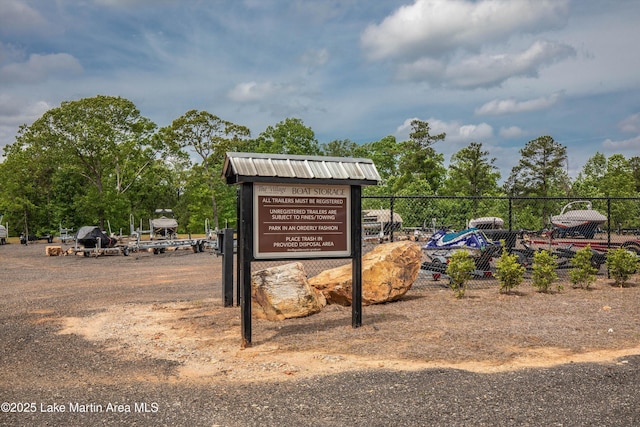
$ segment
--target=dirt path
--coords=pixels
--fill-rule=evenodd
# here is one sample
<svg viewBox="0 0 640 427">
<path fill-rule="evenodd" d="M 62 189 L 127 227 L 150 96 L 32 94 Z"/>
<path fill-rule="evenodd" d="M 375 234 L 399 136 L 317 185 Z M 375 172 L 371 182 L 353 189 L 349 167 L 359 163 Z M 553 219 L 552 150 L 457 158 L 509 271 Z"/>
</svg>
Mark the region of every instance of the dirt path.
<svg viewBox="0 0 640 427">
<path fill-rule="evenodd" d="M 0 248 L 0 258 L 6 266 L 0 291 L 2 315 L 9 323 L 24 321 L 33 327 L 46 329 L 48 336 L 57 339 L 79 339 L 110 359 L 134 366 L 135 376 L 128 370 L 113 375 L 123 375 L 122 380 L 146 378 L 174 383 L 183 382 L 285 380 L 366 369 L 418 370 L 428 368 L 454 368 L 477 372 L 500 372 L 532 367 L 545 367 L 572 362 L 613 362 L 627 355 L 640 354 L 640 287 L 635 277 L 625 289 L 615 288 L 603 275 L 589 291 L 567 287 L 560 294 L 540 294 L 526 284 L 513 295 L 500 295 L 495 287 L 471 288 L 463 300 L 454 299 L 450 290 L 429 282 L 417 283 L 402 300 L 394 303 L 364 307 L 362 328 L 352 329 L 349 307 L 328 306 L 318 315 L 276 323 L 258 319 L 253 319 L 253 346 L 240 350 L 240 308 L 222 308 L 220 298 L 220 259 L 210 254 L 179 251 L 156 255 L 148 253 L 94 258 L 44 256 L 44 245 L 8 245 Z M 161 360 L 171 367 L 161 375 L 155 370 L 135 369 L 136 363 L 143 360 Z M 64 352 L 64 347 L 46 350 Z"/>
</svg>

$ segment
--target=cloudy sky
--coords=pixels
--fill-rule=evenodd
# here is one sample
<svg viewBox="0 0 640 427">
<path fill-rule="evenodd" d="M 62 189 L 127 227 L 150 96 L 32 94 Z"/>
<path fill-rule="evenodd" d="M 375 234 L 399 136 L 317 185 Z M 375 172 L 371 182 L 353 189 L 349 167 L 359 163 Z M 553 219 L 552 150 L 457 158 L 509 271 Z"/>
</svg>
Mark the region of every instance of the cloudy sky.
<svg viewBox="0 0 640 427">
<path fill-rule="evenodd" d="M 519 151 L 528 141 L 547 134 L 569 149 L 569 172 L 574 177 L 593 153 L 640 155 L 640 1 L 632 0 L 91 0 L 0 0 L 0 146 L 13 142 L 20 124 L 28 124 L 63 101 L 103 95 L 121 96 L 134 102 L 144 116 L 164 127 L 190 109 L 205 110 L 222 118 L 250 128 L 254 136 L 288 117 L 301 118 L 322 143 L 345 138 L 359 143 L 376 141 L 388 135 L 407 140 L 411 119 L 428 120 L 434 133 L 447 132 L 446 140 L 434 146 L 448 158 L 471 142 L 480 142 L 496 158 L 504 179 L 519 160 Z"/>
</svg>

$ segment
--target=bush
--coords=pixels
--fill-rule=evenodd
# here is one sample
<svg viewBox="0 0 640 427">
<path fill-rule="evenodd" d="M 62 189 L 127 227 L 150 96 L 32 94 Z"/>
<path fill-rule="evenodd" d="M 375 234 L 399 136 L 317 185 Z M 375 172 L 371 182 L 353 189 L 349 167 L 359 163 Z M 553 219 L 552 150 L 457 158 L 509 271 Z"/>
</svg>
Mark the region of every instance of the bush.
<svg viewBox="0 0 640 427">
<path fill-rule="evenodd" d="M 459 250 L 454 252 L 447 266 L 446 272 L 450 277 L 449 286 L 453 289 L 455 298 L 462 298 L 466 290 L 466 282 L 471 278 L 475 265 L 474 261 L 467 251 L 463 250 Z"/>
<path fill-rule="evenodd" d="M 556 272 L 557 264 L 557 257 L 546 250 L 542 250 L 535 253 L 533 258 L 532 275 L 532 285 L 537 288 L 539 292 L 547 293 L 558 277 Z M 557 287 L 559 291 L 563 289 L 560 283 Z"/>
<path fill-rule="evenodd" d="M 635 254 L 623 248 L 619 248 L 614 250 L 608 250 L 606 258 L 606 263 L 610 276 L 613 277 L 617 286 L 623 287 L 626 282 L 637 269 L 638 259 Z"/>
<path fill-rule="evenodd" d="M 569 272 L 570 280 L 573 285 L 585 289 L 589 289 L 590 285 L 595 281 L 595 276 L 598 270 L 593 266 L 591 261 L 592 255 L 591 248 L 588 244 L 584 248 L 577 250 L 574 256 L 571 260 L 572 267 Z"/>
<path fill-rule="evenodd" d="M 503 251 L 500 257 L 496 263 L 496 277 L 498 278 L 500 285 L 500 292 L 510 293 L 512 289 L 518 286 L 522 282 L 524 277 L 525 267 L 518 263 L 518 256 L 514 254 L 509 254 L 505 247 L 505 241 L 501 240 Z"/>
</svg>

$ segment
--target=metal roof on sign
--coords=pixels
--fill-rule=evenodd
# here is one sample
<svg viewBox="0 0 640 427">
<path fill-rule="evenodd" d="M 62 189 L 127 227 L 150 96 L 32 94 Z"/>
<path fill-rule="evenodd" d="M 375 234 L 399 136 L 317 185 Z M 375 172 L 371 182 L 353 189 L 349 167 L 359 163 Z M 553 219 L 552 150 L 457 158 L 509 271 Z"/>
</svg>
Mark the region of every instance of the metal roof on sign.
<svg viewBox="0 0 640 427">
<path fill-rule="evenodd" d="M 223 176 L 229 184 L 248 182 L 296 182 L 337 183 L 357 185 L 368 185 L 377 184 L 381 178 L 372 160 L 361 158 L 312 156 L 256 153 L 246 153 L 230 152 L 225 154 L 225 160 L 223 168 Z"/>
</svg>

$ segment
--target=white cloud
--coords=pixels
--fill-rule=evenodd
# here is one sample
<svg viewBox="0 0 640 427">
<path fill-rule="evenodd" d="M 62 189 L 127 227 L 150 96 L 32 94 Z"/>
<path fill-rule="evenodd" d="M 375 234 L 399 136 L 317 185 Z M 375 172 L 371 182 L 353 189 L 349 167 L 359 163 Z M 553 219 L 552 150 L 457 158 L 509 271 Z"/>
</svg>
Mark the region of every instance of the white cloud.
<svg viewBox="0 0 640 427">
<path fill-rule="evenodd" d="M 328 50 L 325 48 L 317 50 L 311 49 L 306 51 L 300 58 L 300 62 L 307 67 L 312 71 L 324 65 L 328 62 L 330 56 Z"/>
<path fill-rule="evenodd" d="M 486 103 L 475 110 L 475 114 L 480 115 L 499 115 L 517 113 L 529 112 L 547 109 L 556 104 L 561 99 L 563 94 L 560 91 L 547 97 L 541 97 L 524 101 L 518 101 L 513 98 L 498 100 L 500 99 L 495 99 Z"/>
<path fill-rule="evenodd" d="M 629 116 L 617 124 L 619 128 L 622 132 L 636 134 L 636 136 L 627 139 L 615 140 L 609 138 L 602 142 L 602 147 L 606 150 L 617 152 L 625 151 L 630 152 L 631 155 L 637 156 L 638 150 L 640 150 L 640 112 Z"/>
<path fill-rule="evenodd" d="M 0 93 L 0 154 L 3 146 L 12 143 L 20 126 L 24 124 L 29 125 L 47 111 L 53 107 L 50 104 L 42 100 L 36 101 L 29 101 L 23 98 Z"/>
<path fill-rule="evenodd" d="M 293 90 L 292 86 L 280 85 L 270 82 L 259 83 L 252 81 L 237 84 L 234 88 L 229 91 L 228 96 L 232 101 L 241 102 L 248 102 L 261 101 L 283 93 L 292 92 Z"/>
<path fill-rule="evenodd" d="M 0 13 L 0 33 L 9 31 L 21 33 L 26 32 L 31 32 L 46 25 L 46 21 L 38 11 L 29 6 L 26 2 L 15 0 L 2 0 L 2 13 Z"/>
<path fill-rule="evenodd" d="M 116 8 L 124 7 L 124 8 L 138 5 L 139 6 L 147 6 L 145 5 L 154 6 L 158 6 L 164 4 L 169 4 L 174 0 L 94 0 L 96 4 L 98 4 L 110 7 L 118 7 Z"/>
<path fill-rule="evenodd" d="M 636 113 L 626 118 L 620 122 L 618 126 L 621 131 L 629 133 L 640 133 L 640 113 Z"/>
<path fill-rule="evenodd" d="M 509 139 L 513 139 L 518 138 L 524 135 L 524 131 L 520 128 L 516 126 L 513 126 L 509 127 L 502 127 L 499 132 L 499 135 L 504 138 Z"/>
<path fill-rule="evenodd" d="M 616 141 L 609 139 L 605 140 L 602 144 L 603 148 L 614 151 L 619 150 L 628 150 L 632 149 L 636 150 L 640 149 L 640 135 L 629 139 L 624 140 Z"/>
<path fill-rule="evenodd" d="M 507 80 L 513 77 L 532 77 L 537 75 L 540 68 L 571 56 L 575 55 L 575 51 L 571 46 L 548 42 L 535 42 L 531 47 L 524 51 L 516 54 L 476 55 L 464 58 L 459 61 L 447 63 L 426 58 L 421 59 L 411 64 L 403 64 L 398 67 L 398 76 L 401 80 L 420 81 L 426 80 L 438 85 L 448 86 L 454 88 L 471 88 L 499 86 Z"/>
<path fill-rule="evenodd" d="M 470 142 L 481 142 L 493 136 L 493 129 L 488 123 L 472 124 L 463 124 L 458 121 L 453 121 L 447 122 L 433 118 L 426 120 L 429 124 L 431 135 L 436 135 L 442 133 L 446 133 L 445 142 L 456 144 Z M 406 140 L 411 130 L 411 122 L 414 120 L 421 120 L 416 118 L 408 118 L 396 130 L 396 136 L 403 136 Z"/>
<path fill-rule="evenodd" d="M 560 28 L 566 25 L 569 9 L 569 0 L 484 0 L 480 1 L 452 0 L 416 0 L 414 4 L 401 7 L 379 24 L 370 24 L 361 35 L 361 43 L 370 59 L 377 60 L 389 58 L 418 58 L 424 56 L 442 56 L 460 48 L 467 50 L 478 50 L 484 43 L 503 42 L 514 34 L 537 33 L 550 29 Z"/>
<path fill-rule="evenodd" d="M 411 5 L 401 7 L 379 24 L 370 24 L 361 35 L 361 45 L 370 60 L 392 60 L 399 81 L 428 82 L 431 86 L 469 89 L 495 87 L 514 77 L 537 77 L 541 68 L 576 55 L 576 50 L 571 46 L 558 42 L 535 40 L 529 41 L 530 47 L 525 49 L 520 45 L 528 40 L 526 36 L 566 27 L 569 10 L 569 0 L 417 0 Z"/>
<path fill-rule="evenodd" d="M 36 54 L 31 54 L 26 62 L 18 63 L 16 62 L 5 65 L 0 69 L 0 79 L 4 82 L 31 83 L 43 81 L 50 77 L 61 77 L 63 78 L 76 76 L 82 74 L 83 68 L 77 59 L 66 53 L 59 53 L 46 55 Z"/>
</svg>

